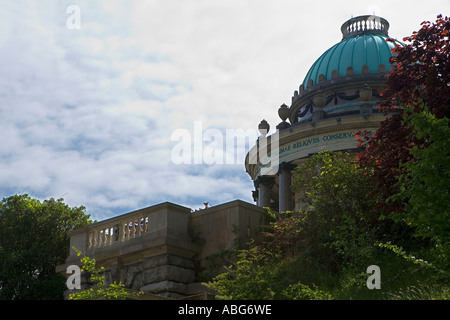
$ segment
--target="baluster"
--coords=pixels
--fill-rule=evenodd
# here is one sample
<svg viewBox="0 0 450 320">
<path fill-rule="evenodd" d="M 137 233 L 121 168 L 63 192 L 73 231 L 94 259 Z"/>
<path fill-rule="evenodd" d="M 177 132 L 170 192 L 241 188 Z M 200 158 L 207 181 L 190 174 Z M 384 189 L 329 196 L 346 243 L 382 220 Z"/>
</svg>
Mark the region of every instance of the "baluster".
<svg viewBox="0 0 450 320">
<path fill-rule="evenodd" d="M 97 235 L 98 231 L 96 230 L 94 230 L 93 233 L 93 246 L 94 248 L 97 247 L 98 243 L 98 233 Z"/>
<path fill-rule="evenodd" d="M 129 221 L 128 224 L 128 230 L 129 232 L 127 241 L 128 240 L 129 240 L 133 238 L 134 228 L 133 221 Z"/>
<path fill-rule="evenodd" d="M 124 224 L 124 234 L 123 241 L 127 241 L 128 240 L 129 232 L 129 224 L 127 220 Z"/>
<path fill-rule="evenodd" d="M 96 247 L 101 247 L 101 243 L 102 239 L 101 229 L 98 229 L 97 232 L 97 243 Z"/>
<path fill-rule="evenodd" d="M 88 234 L 88 248 L 91 248 L 93 244 L 93 234 L 94 233 L 90 232 Z"/>
<path fill-rule="evenodd" d="M 102 228 L 99 232 L 99 243 L 98 247 L 101 248 L 103 246 L 104 236 L 104 231 Z"/>
<path fill-rule="evenodd" d="M 115 224 L 113 228 L 113 234 L 114 238 L 113 241 L 115 242 L 119 241 L 120 237 L 120 229 L 119 224 Z"/>
<path fill-rule="evenodd" d="M 91 230 L 90 237 L 90 246 L 91 248 L 95 247 L 95 230 L 93 230 L 92 232 Z"/>
<path fill-rule="evenodd" d="M 106 244 L 106 230 L 104 227 L 101 231 L 101 247 L 104 247 Z"/>
<path fill-rule="evenodd" d="M 135 238 L 137 234 L 137 220 L 133 219 L 132 224 L 133 238 Z"/>
<path fill-rule="evenodd" d="M 121 224 L 122 233 L 120 239 L 121 237 L 121 241 L 124 242 L 126 237 L 126 225 L 124 221 L 122 221 Z"/>
<path fill-rule="evenodd" d="M 141 236 L 141 217 L 138 217 L 136 221 L 137 223 L 136 228 L 137 226 L 137 235 L 138 237 Z"/>
<path fill-rule="evenodd" d="M 139 225 L 140 235 L 143 235 L 145 232 L 145 216 L 141 216 L 139 220 Z"/>
<path fill-rule="evenodd" d="M 110 230 L 109 228 L 105 228 L 105 232 L 104 233 L 105 239 L 104 246 L 108 246 L 109 245 L 110 237 Z"/>
<path fill-rule="evenodd" d="M 102 230 L 98 229 L 96 231 L 96 247 L 100 247 L 101 245 L 101 231 Z"/>
<path fill-rule="evenodd" d="M 109 246 L 111 245 L 112 235 L 112 231 L 111 227 L 108 227 L 107 230 L 107 238 L 106 245 Z"/>
</svg>

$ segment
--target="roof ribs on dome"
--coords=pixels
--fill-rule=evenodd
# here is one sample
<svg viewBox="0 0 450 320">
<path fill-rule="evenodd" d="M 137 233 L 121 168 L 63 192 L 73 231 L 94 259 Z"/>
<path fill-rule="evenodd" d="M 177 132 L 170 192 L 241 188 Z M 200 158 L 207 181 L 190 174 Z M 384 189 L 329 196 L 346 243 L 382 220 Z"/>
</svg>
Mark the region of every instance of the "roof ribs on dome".
<svg viewBox="0 0 450 320">
<path fill-rule="evenodd" d="M 366 15 L 353 18 L 345 22 L 341 28 L 343 39 L 321 55 L 310 68 L 302 84 L 304 89 L 308 89 L 325 80 L 331 80 L 346 76 L 350 74 L 358 74 L 388 72 L 390 68 L 389 58 L 393 55 L 391 50 L 395 47 L 394 43 L 386 41 L 389 37 L 388 35 L 389 23 L 384 19 L 380 17 Z"/>
</svg>

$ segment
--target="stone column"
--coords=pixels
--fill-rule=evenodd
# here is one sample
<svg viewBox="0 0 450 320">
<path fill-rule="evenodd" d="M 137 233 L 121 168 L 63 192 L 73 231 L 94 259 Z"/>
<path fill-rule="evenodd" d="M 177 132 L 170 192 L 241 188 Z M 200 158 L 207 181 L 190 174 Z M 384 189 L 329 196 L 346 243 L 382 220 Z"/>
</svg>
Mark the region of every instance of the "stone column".
<svg viewBox="0 0 450 320">
<path fill-rule="evenodd" d="M 292 199 L 291 182 L 291 172 L 295 167 L 295 165 L 288 163 L 284 162 L 280 164 L 278 175 L 279 175 L 279 213 L 294 210 L 294 204 Z"/>
<path fill-rule="evenodd" d="M 258 192 L 258 201 L 257 205 L 261 207 L 270 207 L 271 197 L 271 189 L 275 182 L 275 178 L 270 176 L 259 176 L 255 181 L 255 187 L 257 188 Z"/>
</svg>

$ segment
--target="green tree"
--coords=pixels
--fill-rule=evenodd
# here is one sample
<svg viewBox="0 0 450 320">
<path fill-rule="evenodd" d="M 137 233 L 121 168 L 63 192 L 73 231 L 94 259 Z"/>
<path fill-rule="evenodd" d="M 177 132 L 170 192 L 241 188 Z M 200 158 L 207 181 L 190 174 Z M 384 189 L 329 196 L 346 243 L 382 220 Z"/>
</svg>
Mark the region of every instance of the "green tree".
<svg viewBox="0 0 450 320">
<path fill-rule="evenodd" d="M 278 215 L 268 212 L 269 220 L 264 233 L 264 241 L 251 249 L 240 251 L 234 264 L 208 284 L 210 288 L 219 292 L 219 298 L 226 299 L 331 299 L 330 295 L 326 294 L 315 286 L 316 281 L 321 281 L 320 273 L 338 275 L 343 268 L 352 267 L 357 264 L 366 268 L 374 251 L 380 249 L 375 245 L 380 213 L 375 208 L 378 199 L 371 193 L 375 188 L 367 181 L 371 174 L 358 166 L 353 158 L 347 154 L 324 151 L 309 158 L 294 171 L 292 189 L 298 193 L 303 193 L 302 200 L 307 206 L 299 212 Z"/>
<path fill-rule="evenodd" d="M 438 237 L 443 244 L 450 242 L 450 168 L 450 131 L 449 120 L 445 117 L 439 120 L 422 104 L 420 108 L 422 112 L 405 112 L 404 120 L 412 130 L 412 134 L 427 141 L 427 146 L 421 149 L 417 146 L 413 146 L 410 151 L 415 160 L 403 164 L 406 174 L 400 178 L 400 193 L 395 196 L 407 201 L 407 213 L 403 217 L 408 223 L 417 227 L 417 234 L 426 237 Z"/>
<path fill-rule="evenodd" d="M 129 298 L 138 296 L 140 293 L 131 292 L 126 290 L 121 282 L 118 283 L 114 282 L 109 285 L 105 283 L 104 267 L 97 267 L 95 259 L 92 259 L 87 256 L 84 256 L 80 259 L 83 265 L 81 269 L 82 272 L 86 272 L 90 274 L 90 281 L 93 286 L 88 289 L 70 294 L 69 296 L 69 300 L 122 300 Z M 77 256 L 81 256 L 83 254 L 75 248 L 73 249 L 77 251 Z"/>
<path fill-rule="evenodd" d="M 237 261 L 233 264 L 227 267 L 225 272 L 219 275 L 207 284 L 206 282 L 207 287 L 218 292 L 217 299 L 222 300 L 270 300 L 274 298 L 276 291 L 274 287 L 274 281 L 278 278 L 274 268 L 271 269 L 267 267 L 269 264 L 269 256 L 267 252 L 262 252 L 258 246 L 256 246 L 248 250 L 241 250 L 237 252 Z"/>
<path fill-rule="evenodd" d="M 3 199 L 0 203 L 0 299 L 10 300 L 62 299 L 65 288 L 65 282 L 64 277 L 55 273 L 55 266 L 64 263 L 69 245 L 69 239 L 67 232 L 91 223 L 84 207 L 76 207 L 72 208 L 65 204 L 62 199 L 56 200 L 52 198 L 42 202 L 25 194 L 23 195 L 16 195 Z"/>
<path fill-rule="evenodd" d="M 283 257 L 268 250 L 263 246 L 254 246 L 253 248 L 245 250 L 241 250 L 237 252 L 237 261 L 232 265 L 226 268 L 227 271 L 217 276 L 211 281 L 204 284 L 210 289 L 214 290 L 219 294 L 215 297 L 220 300 L 324 300 L 328 300 L 332 298 L 329 294 L 323 292 L 314 286 L 309 286 L 298 281 L 295 277 L 296 270 L 298 266 L 295 259 Z"/>
<path fill-rule="evenodd" d="M 450 132 L 449 119 L 445 117 L 438 119 L 423 103 L 418 106 L 419 111 L 406 107 L 404 114 L 404 124 L 411 128 L 411 134 L 417 138 L 426 141 L 426 147 L 411 146 L 410 151 L 413 160 L 402 165 L 406 173 L 399 177 L 399 192 L 391 196 L 392 201 L 401 201 L 406 204 L 404 211 L 392 214 L 395 221 L 403 221 L 415 228 L 415 236 L 431 239 L 433 243 L 434 261 L 448 268 L 450 243 L 450 160 Z"/>
<path fill-rule="evenodd" d="M 359 259 L 365 259 L 370 258 L 370 251 L 373 246 L 376 235 L 380 228 L 379 218 L 382 214 L 376 207 L 378 199 L 374 192 L 374 186 L 368 181 L 373 173 L 358 166 L 349 154 L 336 153 L 324 151 L 309 158 L 300 166 L 294 170 L 293 190 L 303 194 L 301 199 L 306 206 L 301 214 L 303 218 L 303 236 L 310 254 L 335 271 L 340 269 L 343 263 L 351 261 L 355 262 Z"/>
<path fill-rule="evenodd" d="M 309 158 L 294 171 L 293 188 L 297 193 L 301 193 L 305 208 L 299 212 L 278 214 L 268 211 L 263 241 L 246 250 L 239 251 L 234 262 L 229 264 L 226 271 L 207 283 L 208 287 L 218 292 L 218 299 L 395 299 L 410 298 L 419 299 L 418 295 L 408 296 L 409 288 L 413 288 L 429 299 L 438 299 L 448 297 L 448 286 L 443 282 L 445 274 L 430 262 L 422 259 L 430 249 L 429 242 L 413 236 L 420 228 L 420 220 L 415 213 L 398 221 L 390 220 L 391 213 L 381 211 L 377 206 L 380 196 L 373 181 L 373 170 L 360 167 L 354 158 L 347 154 L 324 151 Z M 369 290 L 366 283 L 367 279 L 366 268 L 374 263 L 382 269 L 382 290 Z M 439 210 L 439 203 L 435 203 L 437 213 L 441 218 L 429 222 L 439 234 L 448 227 L 447 222 L 441 227 L 438 222 L 445 214 Z M 432 162 L 441 166 L 437 168 L 436 175 L 446 168 L 442 162 Z M 406 188 L 408 199 L 413 197 L 412 190 Z M 444 257 L 442 250 L 436 250 L 435 256 Z M 433 144 L 436 149 L 432 153 L 444 150 Z M 433 131 L 439 125 L 432 121 Z M 421 188 L 424 181 L 417 180 Z M 402 247 L 408 248 L 408 254 Z M 411 162 L 412 166 L 420 164 Z M 431 271 L 439 276 L 431 275 Z"/>
<path fill-rule="evenodd" d="M 449 42 L 450 28 L 450 18 L 439 15 L 435 22 L 425 21 L 420 29 L 409 37 L 404 37 L 405 44 L 395 46 L 394 54 L 390 59 L 392 69 L 388 75 L 383 98 L 379 106 L 381 112 L 389 112 L 390 116 L 381 122 L 376 134 L 367 139 L 362 139 L 361 143 L 365 148 L 359 155 L 359 162 L 362 166 L 373 168 L 374 172 L 373 178 L 381 195 L 379 205 L 392 212 L 398 212 L 404 209 L 405 202 L 400 201 L 386 201 L 391 195 L 399 192 L 398 178 L 405 174 L 404 164 L 414 160 L 410 150 L 412 146 L 425 147 L 427 142 L 411 132 L 413 128 L 403 121 L 403 115 L 406 107 L 420 114 L 420 103 L 424 101 L 430 113 L 439 119 L 450 116 L 450 46 Z"/>
</svg>

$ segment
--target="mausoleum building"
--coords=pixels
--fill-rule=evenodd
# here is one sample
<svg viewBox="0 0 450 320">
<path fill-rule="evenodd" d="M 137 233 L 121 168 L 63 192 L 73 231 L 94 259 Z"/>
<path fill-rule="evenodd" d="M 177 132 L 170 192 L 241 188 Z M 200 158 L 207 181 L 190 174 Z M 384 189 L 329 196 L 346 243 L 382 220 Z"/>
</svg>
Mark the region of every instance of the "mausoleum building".
<svg viewBox="0 0 450 320">
<path fill-rule="evenodd" d="M 387 41 L 389 24 L 385 19 L 375 16 L 359 16 L 346 21 L 341 27 L 342 39 L 323 53 L 311 66 L 299 88 L 294 91 L 290 105 L 282 104 L 278 111 L 281 122 L 276 125 L 276 132 L 270 136 L 266 136 L 271 126 L 263 119 L 259 125 L 261 135 L 256 144 L 247 155 L 245 163 L 246 170 L 254 182 L 253 198 L 258 206 L 267 207 L 279 212 L 298 210 L 302 205 L 299 195 L 295 195 L 291 189 L 291 171 L 308 157 L 324 150 L 354 153 L 358 152 L 358 143 L 354 133 L 366 131 L 369 136 L 375 133 L 381 121 L 385 119 L 385 115 L 379 112 L 377 105 L 382 95 L 387 73 L 391 67 L 389 62 L 395 42 Z"/>
<path fill-rule="evenodd" d="M 374 16 L 360 16 L 349 20 L 341 26 L 342 39 L 322 54 L 311 66 L 299 88 L 294 91 L 290 105 L 282 104 L 278 111 L 281 122 L 277 124 L 275 133 L 268 135 L 270 125 L 264 120 L 258 125 L 261 135 L 245 157 L 245 169 L 254 182 L 255 189 L 253 193 L 255 204 L 237 200 L 195 212 L 185 207 L 166 202 L 115 217 L 70 232 L 70 253 L 64 264 L 57 267 L 57 272 L 67 276 L 68 266 L 81 263 L 73 247 L 83 252 L 105 268 L 107 281 L 121 281 L 127 288 L 169 298 L 184 298 L 205 292 L 201 284 L 204 278 L 211 275 L 212 266 L 220 255 L 235 248 L 242 248 L 251 240 L 260 237 L 265 217 L 264 207 L 270 207 L 275 211 L 282 212 L 300 209 L 302 204 L 291 190 L 291 171 L 308 157 L 324 150 L 356 153 L 359 147 L 354 133 L 364 130 L 374 134 L 386 116 L 378 111 L 377 104 L 382 95 L 387 73 L 391 67 L 389 62 L 395 43 L 387 41 L 389 24 L 385 19 Z M 82 290 L 90 285 L 84 277 Z"/>
</svg>

